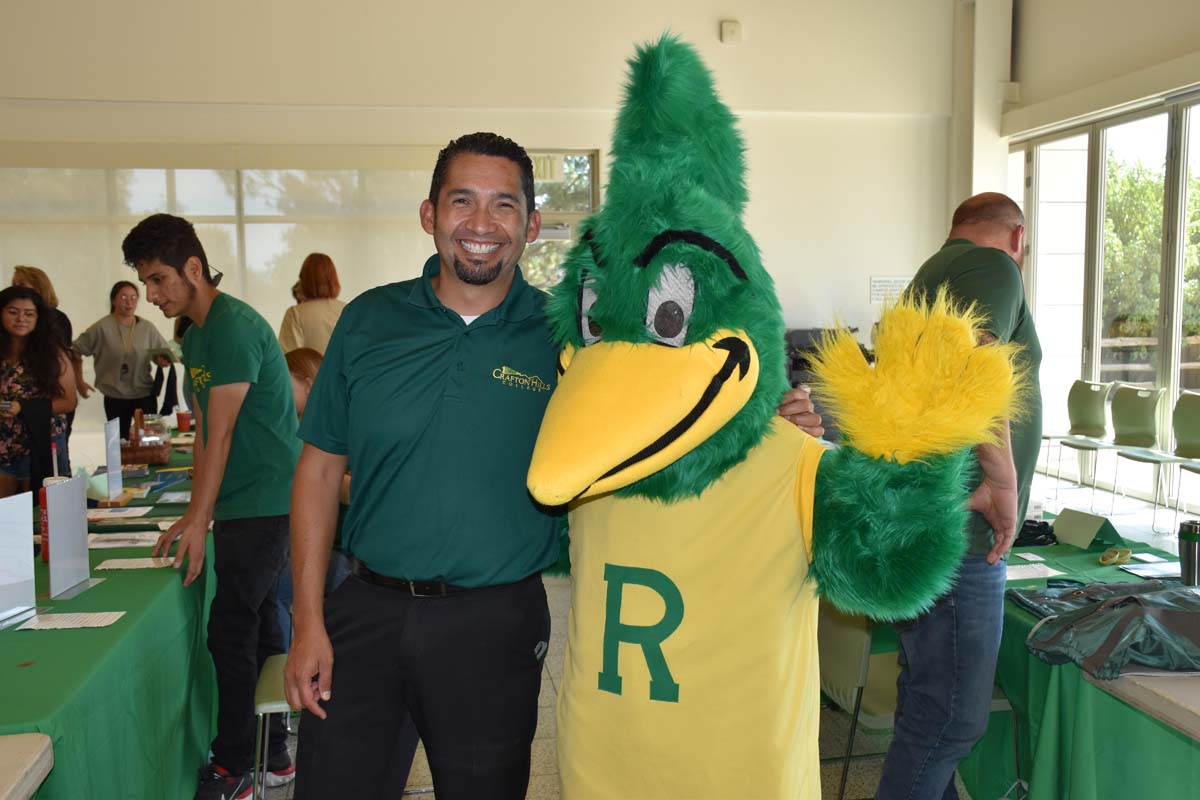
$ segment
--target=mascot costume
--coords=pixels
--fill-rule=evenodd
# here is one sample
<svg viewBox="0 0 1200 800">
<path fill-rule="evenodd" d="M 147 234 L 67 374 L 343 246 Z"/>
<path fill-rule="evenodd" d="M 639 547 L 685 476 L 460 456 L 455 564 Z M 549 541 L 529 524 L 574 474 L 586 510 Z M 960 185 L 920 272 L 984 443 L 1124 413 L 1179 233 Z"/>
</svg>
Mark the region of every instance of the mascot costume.
<svg viewBox="0 0 1200 800">
<path fill-rule="evenodd" d="M 732 115 L 715 94 L 711 77 L 693 49 L 671 36 L 637 50 L 614 136 L 612 172 L 603 208 L 585 222 L 547 309 L 560 346 L 559 381 L 542 423 L 527 481 L 533 496 L 547 505 L 569 504 L 572 599 L 558 715 L 559 767 L 566 799 L 819 798 L 817 624 L 818 594 L 845 610 L 885 619 L 916 615 L 949 586 L 965 547 L 966 495 L 974 444 L 992 440 L 1015 392 L 1011 349 L 976 345 L 975 317 L 954 311 L 944 299 L 905 301 L 885 312 L 876 337 L 877 365 L 871 368 L 848 332 L 828 339 L 820 352 L 818 395 L 843 431 L 843 445 L 831 451 L 774 415 L 785 389 L 784 322 L 771 280 L 741 219 L 745 203 L 743 145 Z"/>
</svg>

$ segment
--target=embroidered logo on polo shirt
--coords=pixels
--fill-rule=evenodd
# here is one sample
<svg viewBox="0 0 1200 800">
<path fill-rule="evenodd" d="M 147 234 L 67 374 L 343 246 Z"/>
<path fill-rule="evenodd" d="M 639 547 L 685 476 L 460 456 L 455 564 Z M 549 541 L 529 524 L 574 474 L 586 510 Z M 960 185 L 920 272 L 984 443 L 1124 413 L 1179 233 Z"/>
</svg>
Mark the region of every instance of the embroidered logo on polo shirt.
<svg viewBox="0 0 1200 800">
<path fill-rule="evenodd" d="M 193 390 L 197 392 L 201 391 L 211 382 L 211 372 L 203 367 L 194 367 L 189 369 L 193 386 Z"/>
<path fill-rule="evenodd" d="M 502 366 L 492 370 L 492 377 L 507 386 L 537 392 L 549 391 L 552 387 L 536 375 L 527 375 L 508 366 Z"/>
</svg>

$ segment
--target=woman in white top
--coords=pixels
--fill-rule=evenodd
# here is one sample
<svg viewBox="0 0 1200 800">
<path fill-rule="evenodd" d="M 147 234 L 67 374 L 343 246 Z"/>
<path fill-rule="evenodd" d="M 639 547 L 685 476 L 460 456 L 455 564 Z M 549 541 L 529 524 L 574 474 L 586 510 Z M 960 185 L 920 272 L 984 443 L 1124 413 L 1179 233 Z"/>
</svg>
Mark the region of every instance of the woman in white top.
<svg viewBox="0 0 1200 800">
<path fill-rule="evenodd" d="M 334 327 L 345 305 L 338 297 L 340 285 L 334 263 L 328 255 L 321 253 L 311 253 L 302 264 L 299 284 L 302 301 L 288 309 L 282 322 L 279 337 L 281 347 L 285 353 L 305 347 L 315 350 L 323 355 Z"/>
<path fill-rule="evenodd" d="M 167 342 L 153 324 L 135 315 L 139 294 L 136 285 L 128 281 L 118 281 L 110 290 L 110 313 L 95 322 L 74 341 L 72 349 L 80 357 L 75 362 L 77 383 L 80 395 L 86 399 L 94 389 L 82 377 L 82 356 L 94 356 L 95 386 L 103 395 L 106 419 L 119 418 L 121 438 L 128 438 L 131 418 L 137 408 L 146 413 L 154 413 L 156 409 L 152 363 L 167 367 L 170 362 L 164 355 L 151 356 L 151 351 L 168 349 Z"/>
</svg>

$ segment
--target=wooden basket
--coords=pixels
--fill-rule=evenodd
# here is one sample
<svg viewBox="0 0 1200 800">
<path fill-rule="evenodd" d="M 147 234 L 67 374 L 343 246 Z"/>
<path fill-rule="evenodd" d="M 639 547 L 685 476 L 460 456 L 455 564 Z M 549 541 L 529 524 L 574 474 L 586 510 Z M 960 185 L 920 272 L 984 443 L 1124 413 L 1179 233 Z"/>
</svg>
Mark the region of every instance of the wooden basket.
<svg viewBox="0 0 1200 800">
<path fill-rule="evenodd" d="M 158 445 L 122 445 L 121 450 L 121 464 L 146 464 L 160 466 L 167 465 L 170 460 L 170 444 L 165 443 Z"/>
</svg>

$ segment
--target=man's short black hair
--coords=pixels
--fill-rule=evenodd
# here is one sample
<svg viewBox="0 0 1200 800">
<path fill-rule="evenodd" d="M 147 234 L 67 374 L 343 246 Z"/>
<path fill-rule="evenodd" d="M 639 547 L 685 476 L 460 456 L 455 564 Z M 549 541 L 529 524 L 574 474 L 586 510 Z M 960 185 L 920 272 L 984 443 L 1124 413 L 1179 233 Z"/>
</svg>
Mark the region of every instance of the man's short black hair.
<svg viewBox="0 0 1200 800">
<path fill-rule="evenodd" d="M 535 209 L 533 164 L 525 149 L 515 142 L 505 137 L 489 132 L 478 132 L 462 136 L 449 142 L 440 152 L 433 172 L 430 189 L 429 200 L 435 207 L 448 170 L 453 158 L 460 154 L 466 153 L 506 158 L 517 165 L 521 173 L 522 190 L 526 201 L 526 214 L 532 213 Z"/>
<path fill-rule="evenodd" d="M 183 218 L 160 212 L 144 219 L 131 230 L 122 243 L 124 262 L 135 269 L 138 264 L 158 261 L 175 269 L 182 275 L 183 268 L 189 258 L 196 257 L 202 265 L 203 278 L 209 283 L 215 285 L 205 253 L 192 224 Z"/>
</svg>

